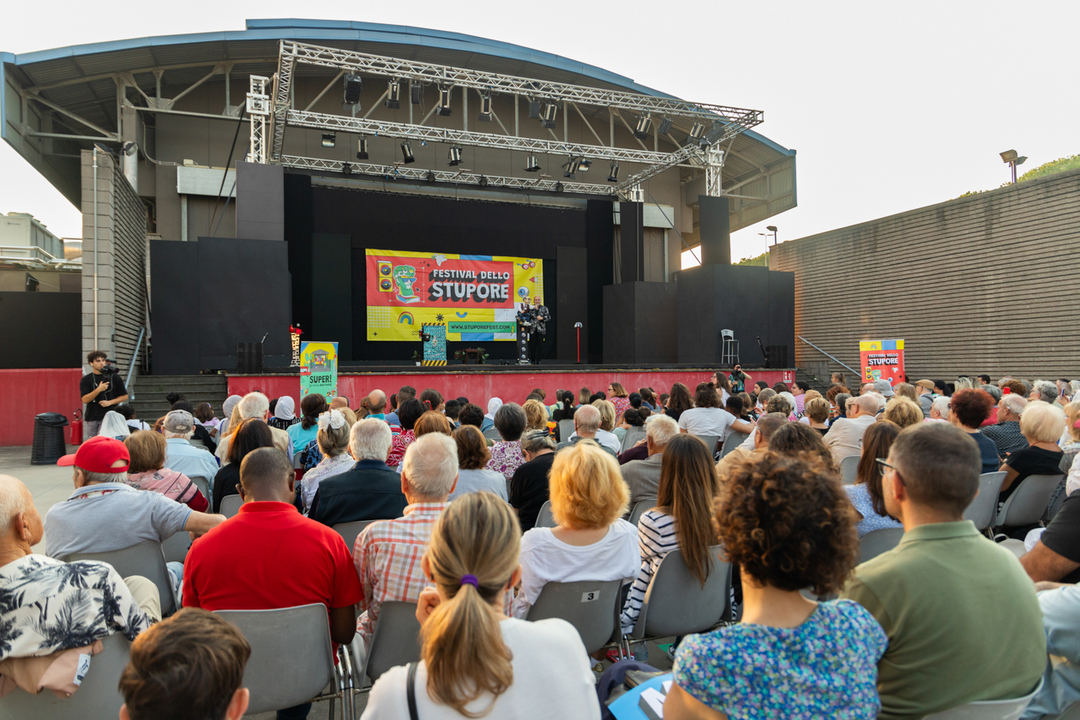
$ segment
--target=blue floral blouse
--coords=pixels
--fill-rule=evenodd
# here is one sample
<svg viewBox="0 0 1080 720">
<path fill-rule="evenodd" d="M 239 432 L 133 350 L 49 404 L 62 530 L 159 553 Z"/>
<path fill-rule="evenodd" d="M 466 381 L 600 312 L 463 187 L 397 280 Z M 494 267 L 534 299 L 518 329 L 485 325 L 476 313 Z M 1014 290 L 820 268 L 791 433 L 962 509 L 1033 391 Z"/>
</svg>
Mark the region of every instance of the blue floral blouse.
<svg viewBox="0 0 1080 720">
<path fill-rule="evenodd" d="M 740 623 L 710 633 L 687 636 L 677 649 L 673 671 L 675 682 L 694 698 L 734 720 L 803 719 L 873 720 L 881 709 L 877 691 L 877 665 L 889 642 L 873 615 L 852 600 L 822 601 L 804 623 L 792 629 Z"/>
<path fill-rule="evenodd" d="M 860 539 L 867 534 L 873 531 L 890 528 L 903 528 L 902 524 L 891 517 L 878 515 L 874 509 L 873 502 L 866 484 L 861 482 L 860 484 L 848 485 L 843 486 L 848 495 L 850 501 L 855 508 L 864 518 L 857 523 L 857 532 Z"/>
</svg>

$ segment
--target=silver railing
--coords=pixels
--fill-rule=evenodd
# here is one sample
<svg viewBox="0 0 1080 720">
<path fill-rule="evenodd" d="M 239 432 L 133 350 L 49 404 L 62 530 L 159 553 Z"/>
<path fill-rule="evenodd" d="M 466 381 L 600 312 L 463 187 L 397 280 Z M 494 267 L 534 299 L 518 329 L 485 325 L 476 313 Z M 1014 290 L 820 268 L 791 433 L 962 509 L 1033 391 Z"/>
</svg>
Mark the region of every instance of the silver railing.
<svg viewBox="0 0 1080 720">
<path fill-rule="evenodd" d="M 831 354 L 827 352 L 818 346 L 812 343 L 800 335 L 797 338 L 838 364 L 855 374 L 859 375 L 860 371 L 853 368 L 843 362 Z"/>
</svg>

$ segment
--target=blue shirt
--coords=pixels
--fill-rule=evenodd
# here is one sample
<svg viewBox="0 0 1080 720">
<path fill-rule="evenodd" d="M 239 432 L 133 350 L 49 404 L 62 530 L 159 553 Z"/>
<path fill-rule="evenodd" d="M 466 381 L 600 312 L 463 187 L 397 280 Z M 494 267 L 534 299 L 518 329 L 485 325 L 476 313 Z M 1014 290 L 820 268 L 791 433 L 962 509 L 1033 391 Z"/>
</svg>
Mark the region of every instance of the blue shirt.
<svg viewBox="0 0 1080 720">
<path fill-rule="evenodd" d="M 890 517 L 878 515 L 874 509 L 867 485 L 863 484 L 843 485 L 853 506 L 864 518 L 857 524 L 857 532 L 860 539 L 868 533 L 879 529 L 896 528 L 903 528 L 902 524 Z"/>
<path fill-rule="evenodd" d="M 185 475 L 189 478 L 196 477 L 205 478 L 212 491 L 214 479 L 219 468 L 216 458 L 206 449 L 191 445 L 188 441 L 182 438 L 167 438 L 166 458 L 165 467 Z"/>
<path fill-rule="evenodd" d="M 1076 622 L 1080 614 L 1080 586 L 1072 585 L 1061 588 L 1040 592 L 1038 598 L 1043 615 L 1043 622 L 1047 640 L 1047 653 L 1065 660 L 1056 664 L 1048 662 L 1043 676 L 1044 684 L 1028 706 L 1021 720 L 1033 720 L 1047 715 L 1054 716 L 1064 711 L 1071 704 L 1080 700 L 1080 623 Z"/>
<path fill-rule="evenodd" d="M 308 443 L 317 438 L 318 430 L 318 424 L 313 424 L 310 428 L 304 429 L 301 423 L 297 423 L 290 426 L 286 431 L 292 441 L 294 453 L 298 453 L 304 450 Z"/>
</svg>

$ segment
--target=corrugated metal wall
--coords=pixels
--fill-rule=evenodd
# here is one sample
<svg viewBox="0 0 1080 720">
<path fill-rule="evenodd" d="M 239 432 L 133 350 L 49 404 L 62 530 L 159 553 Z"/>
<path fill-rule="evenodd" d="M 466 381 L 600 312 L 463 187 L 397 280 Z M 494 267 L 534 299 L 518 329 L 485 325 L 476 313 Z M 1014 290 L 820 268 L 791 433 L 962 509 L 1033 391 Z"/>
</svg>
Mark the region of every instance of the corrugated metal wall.
<svg viewBox="0 0 1080 720">
<path fill-rule="evenodd" d="M 116 358 L 125 372 L 130 365 L 140 330 L 146 323 L 147 288 L 146 277 L 146 259 L 147 251 L 146 228 L 146 210 L 142 201 L 126 179 L 118 165 L 114 165 L 113 179 L 114 189 L 112 210 L 113 214 L 115 279 L 115 346 Z"/>
<path fill-rule="evenodd" d="M 908 378 L 945 378 L 982 373 L 1033 378 L 1080 377 L 1080 334 L 1077 330 L 1076 270 L 1080 257 L 1080 171 L 1072 171 L 780 244 L 771 251 L 771 269 L 795 272 L 795 333 L 854 368 L 859 368 L 858 342 L 862 339 L 905 338 Z M 822 354 L 797 339 L 796 360 L 799 365 L 826 359 Z"/>
</svg>

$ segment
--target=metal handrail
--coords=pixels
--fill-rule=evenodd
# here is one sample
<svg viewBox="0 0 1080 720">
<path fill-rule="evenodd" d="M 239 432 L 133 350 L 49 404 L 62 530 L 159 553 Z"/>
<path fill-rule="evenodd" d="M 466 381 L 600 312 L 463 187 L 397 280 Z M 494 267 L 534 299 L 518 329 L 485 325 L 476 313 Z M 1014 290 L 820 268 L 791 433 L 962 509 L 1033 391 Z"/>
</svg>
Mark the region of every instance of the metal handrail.
<svg viewBox="0 0 1080 720">
<path fill-rule="evenodd" d="M 860 374 L 860 371 L 850 367 L 837 358 L 804 338 L 800 335 L 796 336 L 805 343 L 840 365 L 853 373 Z"/>
<path fill-rule="evenodd" d="M 135 395 L 132 391 L 132 376 L 138 361 L 139 352 L 141 348 L 142 342 L 145 335 L 145 326 L 141 326 L 133 356 L 130 362 L 127 376 L 125 382 L 125 389 L 127 390 L 131 400 L 135 399 Z"/>
</svg>

